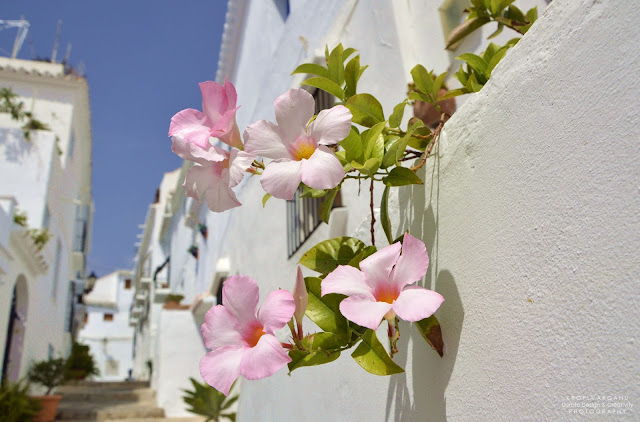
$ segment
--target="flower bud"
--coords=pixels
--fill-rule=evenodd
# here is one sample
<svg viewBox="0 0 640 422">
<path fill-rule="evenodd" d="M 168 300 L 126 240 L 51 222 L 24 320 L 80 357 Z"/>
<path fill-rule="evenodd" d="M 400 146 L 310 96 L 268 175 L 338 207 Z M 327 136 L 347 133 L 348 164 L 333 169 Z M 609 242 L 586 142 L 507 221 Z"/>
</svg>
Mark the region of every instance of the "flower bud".
<svg viewBox="0 0 640 422">
<path fill-rule="evenodd" d="M 299 325 L 301 325 L 303 316 L 304 316 L 308 303 L 308 293 L 305 286 L 304 279 L 301 268 L 298 265 L 297 277 L 293 291 L 293 296 L 295 304 L 295 310 L 294 315 Z"/>
</svg>

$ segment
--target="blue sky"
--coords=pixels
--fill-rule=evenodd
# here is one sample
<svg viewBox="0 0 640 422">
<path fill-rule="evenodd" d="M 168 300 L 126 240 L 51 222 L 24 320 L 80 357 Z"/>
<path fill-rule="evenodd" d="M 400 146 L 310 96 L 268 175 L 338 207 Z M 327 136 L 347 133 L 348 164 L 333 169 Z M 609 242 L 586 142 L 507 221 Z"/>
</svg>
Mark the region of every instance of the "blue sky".
<svg viewBox="0 0 640 422">
<path fill-rule="evenodd" d="M 182 161 L 172 153 L 167 133 L 171 116 L 183 108 L 201 108 L 201 99 L 197 82 L 214 79 L 226 10 L 226 0 L 194 1 L 51 1 L 21 1 L 4 1 L 0 18 L 6 20 L 24 18 L 30 22 L 30 30 L 18 58 L 32 59 L 32 49 L 36 56 L 51 57 L 58 19 L 62 21 L 58 61 L 64 57 L 68 44 L 72 44 L 70 62 L 75 67 L 84 66 L 89 83 L 93 150 L 93 191 L 95 206 L 92 245 L 88 269 L 102 276 L 118 268 L 131 268 L 137 233 L 164 173 L 180 166 Z M 11 51 L 15 30 L 0 31 L 0 48 Z"/>
</svg>

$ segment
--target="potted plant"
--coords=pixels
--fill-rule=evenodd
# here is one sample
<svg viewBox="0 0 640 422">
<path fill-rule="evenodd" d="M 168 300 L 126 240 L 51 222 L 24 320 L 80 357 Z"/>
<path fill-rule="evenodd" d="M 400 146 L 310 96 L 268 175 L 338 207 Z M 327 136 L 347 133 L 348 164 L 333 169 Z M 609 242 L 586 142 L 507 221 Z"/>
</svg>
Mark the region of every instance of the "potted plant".
<svg viewBox="0 0 640 422">
<path fill-rule="evenodd" d="M 180 303 L 184 296 L 179 294 L 170 294 L 166 296 L 165 302 L 163 308 L 166 309 L 188 309 L 188 305 L 181 305 Z"/>
<path fill-rule="evenodd" d="M 90 376 L 100 374 L 93 358 L 89 351 L 89 346 L 74 342 L 72 346 L 72 350 L 66 362 L 65 369 L 65 378 L 71 380 L 82 380 Z"/>
<path fill-rule="evenodd" d="M 231 413 L 229 409 L 238 399 L 238 395 L 226 396 L 214 388 L 206 384 L 201 384 L 191 377 L 190 380 L 194 387 L 194 391 L 184 390 L 185 395 L 183 398 L 184 402 L 190 406 L 189 412 L 207 417 L 206 421 L 218 422 L 223 417 L 235 422 L 236 413 Z"/>
<path fill-rule="evenodd" d="M 193 245 L 189 247 L 188 251 L 194 258 L 198 259 L 198 247 L 195 245 Z"/>
<path fill-rule="evenodd" d="M 11 383 L 4 379 L 0 385 L 0 413 L 3 422 L 18 422 L 33 421 L 35 416 L 39 413 L 41 406 L 40 401 L 28 395 L 29 384 L 25 382 Z"/>
<path fill-rule="evenodd" d="M 61 395 L 55 395 L 51 394 L 53 389 L 62 383 L 65 379 L 65 359 L 61 358 L 57 358 L 33 363 L 30 368 L 27 375 L 28 380 L 33 383 L 39 384 L 47 388 L 46 392 L 44 396 L 34 396 L 34 398 L 39 400 L 42 406 L 41 410 L 34 418 L 35 421 L 45 422 L 54 421 L 58 404 L 62 397 Z"/>
</svg>

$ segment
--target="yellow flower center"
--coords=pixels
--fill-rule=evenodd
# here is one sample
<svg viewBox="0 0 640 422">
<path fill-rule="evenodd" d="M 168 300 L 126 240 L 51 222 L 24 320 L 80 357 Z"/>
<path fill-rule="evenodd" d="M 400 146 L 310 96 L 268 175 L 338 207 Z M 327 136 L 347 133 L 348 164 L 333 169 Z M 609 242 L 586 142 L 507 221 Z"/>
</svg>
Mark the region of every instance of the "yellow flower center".
<svg viewBox="0 0 640 422">
<path fill-rule="evenodd" d="M 391 304 L 399 297 L 399 293 L 394 285 L 384 283 L 377 286 L 374 292 L 375 299 L 379 302 L 385 302 Z"/>
<path fill-rule="evenodd" d="M 292 155 L 295 160 L 299 161 L 303 159 L 309 159 L 313 154 L 317 147 L 316 141 L 311 138 L 304 136 L 297 139 L 293 144 L 290 151 Z"/>
</svg>

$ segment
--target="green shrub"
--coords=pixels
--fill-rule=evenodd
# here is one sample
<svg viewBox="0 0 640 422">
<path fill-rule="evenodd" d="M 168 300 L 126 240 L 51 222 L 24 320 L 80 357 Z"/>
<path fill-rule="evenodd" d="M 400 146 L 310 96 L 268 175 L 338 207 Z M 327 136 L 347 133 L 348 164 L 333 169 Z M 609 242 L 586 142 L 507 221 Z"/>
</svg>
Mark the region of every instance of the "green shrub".
<svg viewBox="0 0 640 422">
<path fill-rule="evenodd" d="M 165 303 L 171 302 L 175 302 L 180 303 L 184 297 L 183 295 L 177 294 L 170 294 L 166 296 Z"/>
<path fill-rule="evenodd" d="M 93 375 L 98 375 L 99 373 L 94 360 L 89 351 L 89 346 L 74 342 L 71 353 L 67 359 L 65 371 L 65 378 L 72 380 L 80 380 Z"/>
<path fill-rule="evenodd" d="M 30 382 L 42 385 L 47 388 L 46 395 L 49 395 L 54 388 L 61 384 L 65 379 L 65 373 L 66 361 L 62 357 L 57 359 L 51 359 L 44 361 L 39 361 L 32 364 L 28 372 L 27 377 Z"/>
<path fill-rule="evenodd" d="M 194 391 L 183 390 L 186 394 L 183 398 L 184 402 L 190 406 L 189 412 L 207 417 L 207 422 L 212 421 L 217 422 L 223 417 L 235 422 L 236 413 L 223 413 L 229 409 L 238 399 L 238 395 L 231 396 L 227 397 L 216 389 L 206 384 L 201 384 L 191 377 L 190 380 L 194 387 Z"/>
<path fill-rule="evenodd" d="M 10 383 L 5 380 L 0 386 L 0 414 L 2 422 L 27 422 L 32 421 L 33 417 L 38 413 L 41 407 L 40 401 L 29 396 L 28 394 L 29 384 L 22 382 L 14 383 Z"/>
</svg>

